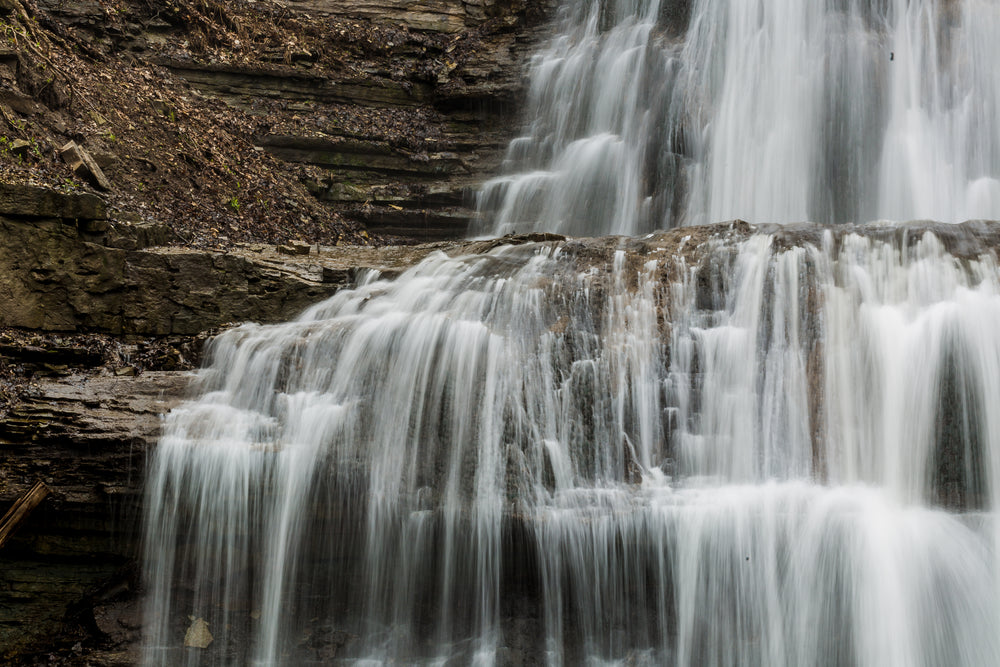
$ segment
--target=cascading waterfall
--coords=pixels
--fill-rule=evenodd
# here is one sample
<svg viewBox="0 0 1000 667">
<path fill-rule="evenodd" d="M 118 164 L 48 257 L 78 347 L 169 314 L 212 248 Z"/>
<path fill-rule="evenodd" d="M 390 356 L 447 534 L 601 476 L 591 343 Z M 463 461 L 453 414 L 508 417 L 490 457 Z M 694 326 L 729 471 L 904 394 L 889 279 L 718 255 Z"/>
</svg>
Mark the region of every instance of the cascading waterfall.
<svg viewBox="0 0 1000 667">
<path fill-rule="evenodd" d="M 171 413 L 150 476 L 148 664 L 181 664 L 177 646 L 190 617 L 204 618 L 215 636 L 215 651 L 187 657 L 193 664 L 304 664 L 311 660 L 495 664 L 613 662 L 740 665 L 986 665 L 1000 660 L 1000 602 L 992 513 L 1000 470 L 1000 352 L 1000 274 L 993 256 L 956 260 L 933 233 L 887 241 L 828 230 L 816 240 L 780 248 L 780 233 L 708 241 L 688 262 L 680 235 L 636 241 L 554 242 L 498 249 L 483 257 L 432 257 L 394 282 L 373 280 L 315 307 L 290 325 L 241 327 L 219 337 L 201 377 L 200 398 Z"/>
<path fill-rule="evenodd" d="M 696 1 L 684 36 L 663 26 L 681 2 L 566 3 L 560 35 L 533 62 L 529 135 L 511 144 L 509 170 L 483 190 L 484 232 L 544 230 L 633 237 L 534 241 L 460 257 L 436 253 L 391 282 L 372 274 L 286 325 L 243 325 L 214 339 L 191 400 L 169 414 L 149 471 L 146 501 L 146 665 L 470 664 L 483 665 L 1000 665 L 1000 412 L 1000 280 L 995 223 L 687 227 L 636 238 L 642 230 L 742 216 L 765 222 L 927 216 L 949 221 L 1000 214 L 1000 77 L 992 66 L 1000 32 L 997 5 L 977 0 Z"/>
<path fill-rule="evenodd" d="M 510 145 L 504 174 L 487 184 L 480 198 L 481 217 L 472 232 L 485 235 L 544 230 L 575 235 L 638 234 L 658 229 L 738 218 L 760 223 L 933 219 L 944 222 L 1000 218 L 1000 67 L 1000 5 L 989 0 L 694 0 L 684 36 L 675 35 L 679 0 L 623 0 L 566 4 L 559 37 L 533 59 L 525 135 Z"/>
<path fill-rule="evenodd" d="M 481 220 L 473 223 L 472 233 L 497 236 L 511 232 L 546 231 L 577 235 L 633 234 L 657 228 L 668 211 L 676 207 L 673 190 L 647 180 L 650 172 L 664 175 L 663 182 L 674 176 L 678 162 L 668 148 L 673 130 L 664 131 L 676 67 L 667 48 L 658 45 L 657 21 L 660 14 L 660 0 L 622 0 L 618 2 L 564 2 L 559 36 L 534 57 L 527 106 L 528 134 L 512 141 L 504 164 L 508 174 L 488 182 L 480 195 Z"/>
</svg>

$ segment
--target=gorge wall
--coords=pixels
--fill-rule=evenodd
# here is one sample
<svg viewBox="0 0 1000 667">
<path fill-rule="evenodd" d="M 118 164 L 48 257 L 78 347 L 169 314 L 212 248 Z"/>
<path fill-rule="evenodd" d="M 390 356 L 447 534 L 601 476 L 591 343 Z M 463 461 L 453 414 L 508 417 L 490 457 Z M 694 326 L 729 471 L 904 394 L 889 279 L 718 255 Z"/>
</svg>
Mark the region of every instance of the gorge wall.
<svg viewBox="0 0 1000 667">
<path fill-rule="evenodd" d="M 257 44 L 254 3 L 218 3 L 217 12 L 233 11 L 231 35 L 199 34 L 196 19 L 181 2 L 148 11 L 140 2 L 125 3 L 133 12 L 124 22 L 112 23 L 104 3 L 45 0 L 39 3 L 54 20 L 125 48 L 136 58 L 152 62 L 186 82 L 199 94 L 222 101 L 248 114 L 257 147 L 296 167 L 311 193 L 347 219 L 363 224 L 371 233 L 426 241 L 463 236 L 474 208 L 474 190 L 485 175 L 494 172 L 518 122 L 517 109 L 527 57 L 542 34 L 555 2 L 526 3 L 521 0 L 463 0 L 355 2 L 313 0 L 269 4 L 271 10 L 301 29 L 264 45 Z M 248 19 L 241 24 L 235 17 L 237 10 Z M 194 42 L 213 42 L 207 49 Z"/>
<path fill-rule="evenodd" d="M 0 187 L 0 230 L 5 248 L 0 257 L 0 456 L 0 500 L 6 508 L 41 480 L 52 493 L 0 552 L 5 566 L 0 577 L 0 653 L 32 665 L 34 650 L 77 658 L 72 648 L 82 639 L 96 664 L 134 664 L 138 625 L 135 605 L 139 503 L 147 453 L 159 436 L 161 416 L 183 397 L 206 340 L 219 330 L 240 321 L 283 322 L 371 271 L 391 277 L 432 253 L 474 251 L 478 244 L 465 242 L 380 247 L 241 244 L 222 252 L 161 245 L 170 231 L 158 225 L 111 224 L 99 197 L 20 187 Z"/>
</svg>

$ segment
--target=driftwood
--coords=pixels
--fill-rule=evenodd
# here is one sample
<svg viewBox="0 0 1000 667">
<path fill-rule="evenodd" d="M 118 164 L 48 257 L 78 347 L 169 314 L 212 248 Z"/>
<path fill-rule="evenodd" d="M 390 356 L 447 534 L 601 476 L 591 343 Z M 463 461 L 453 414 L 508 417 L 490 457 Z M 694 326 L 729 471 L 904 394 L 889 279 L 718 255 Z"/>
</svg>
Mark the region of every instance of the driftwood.
<svg viewBox="0 0 1000 667">
<path fill-rule="evenodd" d="M 7 541 L 35 508 L 49 495 L 50 491 L 40 480 L 26 493 L 18 499 L 14 503 L 0 521 L 0 549 L 4 546 Z"/>
</svg>

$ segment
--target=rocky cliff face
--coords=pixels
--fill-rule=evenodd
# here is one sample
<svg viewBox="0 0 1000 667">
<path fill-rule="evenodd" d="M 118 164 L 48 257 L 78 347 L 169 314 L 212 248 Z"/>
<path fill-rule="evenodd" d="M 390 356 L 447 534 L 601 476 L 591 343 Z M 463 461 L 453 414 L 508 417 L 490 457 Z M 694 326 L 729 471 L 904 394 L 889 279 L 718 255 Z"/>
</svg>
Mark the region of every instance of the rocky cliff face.
<svg viewBox="0 0 1000 667">
<path fill-rule="evenodd" d="M 286 4 L 299 20 L 330 25 L 330 36 L 352 42 L 352 61 L 326 62 L 314 45 L 249 64 L 188 60 L 171 53 L 158 61 L 200 91 L 249 110 L 268 108 L 257 128 L 256 144 L 280 160 L 307 167 L 306 183 L 312 193 L 348 219 L 361 223 L 372 233 L 426 241 L 463 236 L 474 211 L 474 192 L 483 178 L 497 170 L 503 151 L 519 125 L 516 109 L 522 90 L 527 57 L 539 38 L 553 2 L 526 3 L 521 0 L 439 0 L 431 3 L 402 0 L 351 2 L 313 0 Z M 267 102 L 281 100 L 277 108 Z"/>
<path fill-rule="evenodd" d="M 461 237 L 467 229 L 477 185 L 496 173 L 508 141 L 520 131 L 519 102 L 523 96 L 529 55 L 557 18 L 556 0 L 369 0 L 287 0 L 114 0 L 108 1 L 8 0 L 0 15 L 10 26 L 10 48 L 0 55 L 0 145 L 0 181 L 100 192 L 112 208 L 171 226 L 181 243 L 224 248 L 234 241 L 358 243 L 372 236 L 420 241 Z M 682 33 L 689 0 L 662 2 L 662 29 L 668 36 Z M 62 148 L 72 140 L 89 155 L 107 178 L 94 178 L 67 163 Z"/>
<path fill-rule="evenodd" d="M 238 244 L 225 251 L 161 245 L 171 232 L 160 225 L 134 225 L 120 219 L 112 226 L 102 201 L 91 195 L 64 194 L 28 186 L 0 186 L 0 234 L 7 250 L 0 257 L 0 326 L 48 332 L 85 332 L 131 336 L 195 335 L 233 322 L 282 322 L 351 283 L 358 272 L 372 269 L 391 276 L 440 247 L 455 253 L 474 244 L 456 242 L 444 245 L 332 247 L 299 243 L 288 245 Z"/>
<path fill-rule="evenodd" d="M 467 229 L 476 185 L 495 171 L 505 146 L 518 127 L 517 102 L 523 89 L 526 60 L 553 12 L 554 0 L 532 3 L 521 0 L 411 0 L 250 2 L 177 0 L 166 4 L 137 1 L 64 3 L 58 0 L 37 0 L 38 13 L 53 31 L 74 36 L 130 73 L 150 68 L 131 90 L 148 99 L 153 118 L 115 118 L 97 102 L 102 121 L 77 133 L 94 151 L 113 155 L 118 161 L 111 171 L 135 172 L 136 184 L 148 187 L 172 170 L 168 158 L 204 169 L 220 158 L 210 146 L 200 146 L 199 128 L 183 127 L 184 120 L 200 118 L 224 131 L 244 136 L 258 155 L 275 157 L 264 168 L 289 175 L 340 219 L 366 227 L 370 234 L 421 241 L 461 237 Z M 219 176 L 229 189 L 218 194 L 232 214 L 247 215 L 251 207 L 276 206 L 284 196 L 263 192 L 251 176 L 230 165 Z M 153 155 L 122 151 L 132 131 L 150 123 L 166 126 L 166 136 L 155 143 Z M 210 239 L 248 235 L 226 230 L 223 222 L 208 227 Z M 231 111 L 226 120 L 198 110 L 219 102 Z M 323 215 L 307 207 L 299 215 L 311 220 Z M 336 238 L 302 232 L 313 240 L 328 242 Z M 62 119 L 71 136 L 73 119 Z"/>
<path fill-rule="evenodd" d="M 37 481 L 45 483 L 52 492 L 4 547 L 0 615 L 0 651 L 14 661 L 20 648 L 40 639 L 46 652 L 64 640 L 68 647 L 86 638 L 137 640 L 139 623 L 127 601 L 137 585 L 131 564 L 136 554 L 138 497 L 147 446 L 156 440 L 161 414 L 177 402 L 188 380 L 185 372 L 145 372 L 136 377 L 129 371 L 118 376 L 110 366 L 103 372 L 50 346 L 17 345 L 7 341 L 2 356 L 7 363 L 24 363 L 43 348 L 50 360 L 63 361 L 44 369 L 55 377 L 36 377 L 23 395 L 0 419 L 0 447 L 5 461 L 0 474 L 0 493 L 5 507 Z M 94 612 L 108 619 L 95 627 Z"/>
</svg>

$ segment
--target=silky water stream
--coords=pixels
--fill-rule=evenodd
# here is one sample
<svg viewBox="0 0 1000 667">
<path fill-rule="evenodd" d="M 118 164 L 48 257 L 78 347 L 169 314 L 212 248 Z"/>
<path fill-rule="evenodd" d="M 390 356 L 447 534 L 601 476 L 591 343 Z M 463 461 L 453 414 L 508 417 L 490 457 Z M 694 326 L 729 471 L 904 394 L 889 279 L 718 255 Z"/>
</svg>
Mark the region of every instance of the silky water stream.
<svg viewBox="0 0 1000 667">
<path fill-rule="evenodd" d="M 976 215 L 998 218 L 998 69 L 979 59 L 1000 48 L 998 9 L 992 2 L 703 0 L 693 3 L 684 35 L 661 26 L 670 2 L 566 3 L 559 34 L 533 62 L 529 133 L 510 147 L 509 172 L 485 187 L 481 234 L 546 229 L 584 235 L 619 233 L 633 236 L 537 241 L 456 257 L 437 252 L 393 281 L 372 274 L 286 325 L 237 327 L 213 341 L 193 399 L 169 414 L 147 480 L 145 665 L 467 664 L 778 665 L 1000 665 L 1000 568 L 995 513 L 1000 497 L 1000 231 L 994 224 L 751 225 L 739 222 L 645 234 L 650 229 L 743 216 L 755 223 L 930 216 L 951 222 Z M 183 646 L 192 632 L 213 639 L 205 649 Z M 574 101 L 557 114 L 548 102 L 567 95 Z"/>
</svg>

